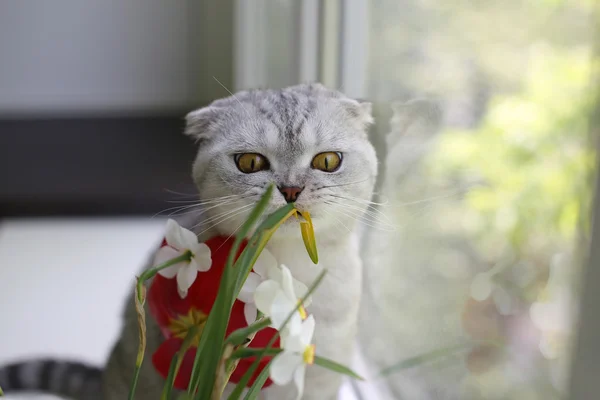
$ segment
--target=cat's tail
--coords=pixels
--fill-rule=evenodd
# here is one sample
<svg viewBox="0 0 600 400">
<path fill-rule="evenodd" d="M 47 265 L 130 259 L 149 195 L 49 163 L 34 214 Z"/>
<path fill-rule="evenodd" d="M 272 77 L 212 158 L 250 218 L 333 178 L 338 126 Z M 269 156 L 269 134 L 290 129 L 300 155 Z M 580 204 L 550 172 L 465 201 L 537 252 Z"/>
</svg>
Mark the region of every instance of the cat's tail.
<svg viewBox="0 0 600 400">
<path fill-rule="evenodd" d="M 23 392 L 52 394 L 74 400 L 102 400 L 102 372 L 100 368 L 95 367 L 78 362 L 62 361 L 47 359 L 42 359 L 14 363 L 0 367 L 0 386 L 6 395 Z"/>
</svg>

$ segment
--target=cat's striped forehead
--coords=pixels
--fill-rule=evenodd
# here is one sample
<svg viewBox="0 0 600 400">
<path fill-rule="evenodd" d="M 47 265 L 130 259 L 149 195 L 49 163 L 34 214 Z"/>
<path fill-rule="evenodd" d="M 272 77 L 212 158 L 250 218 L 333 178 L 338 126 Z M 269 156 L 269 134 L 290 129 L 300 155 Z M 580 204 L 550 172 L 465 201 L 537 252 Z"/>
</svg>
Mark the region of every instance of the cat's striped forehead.
<svg viewBox="0 0 600 400">
<path fill-rule="evenodd" d="M 260 116 L 273 125 L 280 134 L 282 140 L 294 140 L 301 134 L 309 118 L 314 115 L 317 109 L 317 98 L 300 91 L 283 90 L 270 93 L 258 97 L 256 107 Z"/>
<path fill-rule="evenodd" d="M 213 144 L 216 151 L 220 151 L 225 148 L 235 147 L 242 151 L 255 148 L 285 151 L 297 154 L 320 143 L 325 145 L 346 140 L 353 136 L 364 134 L 364 128 L 372 120 L 368 104 L 362 104 L 345 96 L 339 92 L 330 90 L 319 84 L 304 84 L 277 90 L 259 90 L 243 91 L 229 97 L 215 101 L 210 106 L 188 114 L 186 132 L 200 140 L 207 139 Z"/>
</svg>

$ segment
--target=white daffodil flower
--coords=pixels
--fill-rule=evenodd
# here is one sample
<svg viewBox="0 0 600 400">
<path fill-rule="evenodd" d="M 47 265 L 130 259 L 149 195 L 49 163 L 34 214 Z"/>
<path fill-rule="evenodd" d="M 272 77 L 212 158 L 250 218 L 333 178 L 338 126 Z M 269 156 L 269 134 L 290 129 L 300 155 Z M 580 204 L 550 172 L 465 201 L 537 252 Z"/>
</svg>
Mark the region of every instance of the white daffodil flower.
<svg viewBox="0 0 600 400">
<path fill-rule="evenodd" d="M 154 259 L 154 265 L 157 266 L 183 254 L 187 251 L 190 251 L 192 255 L 190 261 L 182 261 L 158 272 L 161 275 L 169 279 L 176 276 L 177 280 L 179 294 L 181 298 L 185 298 L 189 289 L 194 282 L 199 271 L 202 272 L 209 270 L 212 264 L 211 253 L 210 249 L 205 243 L 199 243 L 196 235 L 192 232 L 180 226 L 176 221 L 169 219 L 167 223 L 165 238 L 167 245 L 160 248 L 157 252 Z"/>
<path fill-rule="evenodd" d="M 267 280 L 273 280 L 278 282 L 282 282 L 282 271 L 275 258 L 267 249 L 263 249 L 256 261 L 253 267 L 253 272 L 250 273 L 241 290 L 237 298 L 241 301 L 245 303 L 244 312 L 247 323 L 250 324 L 255 321 L 258 309 L 254 299 L 254 294 L 258 286 L 263 282 Z M 295 292 L 301 296 L 305 294 L 307 290 L 306 285 L 292 278 L 292 284 Z M 307 307 L 310 302 L 310 299 L 304 302 Z"/>
<path fill-rule="evenodd" d="M 299 282 L 294 285 L 294 279 L 289 270 L 284 264 L 280 267 L 275 269 L 271 269 L 268 279 L 259 284 L 254 293 L 254 301 L 258 310 L 271 318 L 271 326 L 278 330 L 280 330 L 287 317 L 292 313 L 292 317 L 286 327 L 290 334 L 298 334 L 302 320 L 306 319 L 306 312 L 303 306 L 298 307 L 300 298 L 306 294 L 307 287 Z M 310 304 L 310 299 L 303 304 L 306 306 Z M 297 286 L 300 293 L 297 293 L 295 286 Z"/>
<path fill-rule="evenodd" d="M 278 385 L 286 385 L 293 379 L 295 385 L 297 389 L 297 399 L 301 398 L 303 393 L 306 365 L 313 364 L 315 355 L 315 346 L 310 344 L 314 333 L 315 325 L 314 317 L 311 314 L 307 319 L 302 322 L 299 333 L 296 335 L 286 334 L 281 337 L 281 346 L 283 351 L 274 357 L 270 366 L 270 377 L 273 382 Z"/>
</svg>

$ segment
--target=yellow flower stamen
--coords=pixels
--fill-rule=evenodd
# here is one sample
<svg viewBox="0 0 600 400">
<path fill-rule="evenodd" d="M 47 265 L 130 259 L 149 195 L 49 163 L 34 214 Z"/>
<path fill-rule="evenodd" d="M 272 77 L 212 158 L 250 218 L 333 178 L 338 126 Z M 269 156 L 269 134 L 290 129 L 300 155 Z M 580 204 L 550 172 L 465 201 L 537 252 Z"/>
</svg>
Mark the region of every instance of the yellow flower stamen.
<svg viewBox="0 0 600 400">
<path fill-rule="evenodd" d="M 305 320 L 307 317 L 307 313 L 303 305 L 299 305 L 298 310 L 298 311 L 300 315 L 302 320 Z"/>
<path fill-rule="evenodd" d="M 303 362 L 310 365 L 314 363 L 315 353 L 315 345 L 313 344 L 306 347 L 303 353 Z"/>
<path fill-rule="evenodd" d="M 200 335 L 203 329 L 205 323 L 208 317 L 206 314 L 201 311 L 194 308 L 191 308 L 186 315 L 181 315 L 176 319 L 171 320 L 168 327 L 175 337 L 185 339 L 187 335 L 190 328 L 194 326 L 200 327 L 200 334 L 197 335 L 193 345 L 197 346 L 199 342 Z"/>
</svg>

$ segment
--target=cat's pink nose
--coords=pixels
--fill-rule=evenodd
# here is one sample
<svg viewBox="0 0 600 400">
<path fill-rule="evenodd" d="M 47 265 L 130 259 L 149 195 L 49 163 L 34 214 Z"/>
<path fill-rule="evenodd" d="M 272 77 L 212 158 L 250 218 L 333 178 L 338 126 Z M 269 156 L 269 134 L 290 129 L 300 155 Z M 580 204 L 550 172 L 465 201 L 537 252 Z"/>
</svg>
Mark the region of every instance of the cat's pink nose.
<svg viewBox="0 0 600 400">
<path fill-rule="evenodd" d="M 284 197 L 286 201 L 286 202 L 291 203 L 289 202 L 294 202 L 298 199 L 297 198 L 304 188 L 298 187 L 287 187 L 281 186 L 283 187 L 278 187 L 279 190 Z"/>
</svg>

